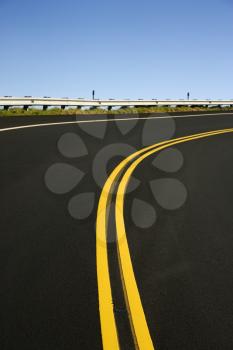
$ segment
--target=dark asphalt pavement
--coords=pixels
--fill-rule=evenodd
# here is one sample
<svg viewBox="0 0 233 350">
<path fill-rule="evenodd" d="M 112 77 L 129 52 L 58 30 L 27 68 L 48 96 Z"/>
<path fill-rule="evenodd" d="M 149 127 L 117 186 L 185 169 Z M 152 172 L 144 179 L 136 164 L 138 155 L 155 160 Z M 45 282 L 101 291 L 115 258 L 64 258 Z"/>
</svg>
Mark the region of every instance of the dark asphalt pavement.
<svg viewBox="0 0 233 350">
<path fill-rule="evenodd" d="M 0 303 L 1 307 L 0 328 L 1 350 L 55 350 L 102 349 L 99 318 L 96 270 L 95 223 L 97 206 L 101 188 L 96 182 L 104 169 L 97 167 L 93 176 L 93 163 L 96 156 L 108 144 L 127 144 L 135 148 L 142 148 L 142 134 L 145 121 L 139 121 L 130 129 L 131 122 L 123 122 L 128 133 L 114 122 L 98 124 L 68 125 L 26 129 L 0 133 L 0 284 Z M 225 134 L 181 144 L 176 147 L 183 154 L 184 164 L 176 173 L 168 173 L 157 169 L 150 164 L 156 156 L 146 159 L 135 172 L 135 177 L 141 182 L 137 188 L 126 196 L 125 207 L 125 221 L 133 263 L 144 309 L 153 340 L 158 350 L 214 350 L 233 349 L 233 184 L 233 134 Z M 110 267 L 116 316 L 123 350 L 134 348 L 130 333 L 120 281 L 114 242 L 109 244 Z M 187 189 L 187 199 L 180 209 L 168 210 L 161 207 L 153 196 L 150 187 L 150 181 L 166 177 L 178 179 Z M 195 133 L 233 127 L 233 115 L 226 115 L 183 118 L 175 118 L 175 137 L 190 135 Z M 77 167 L 85 174 L 80 183 L 65 194 L 54 194 L 46 185 L 45 174 L 55 163 L 64 163 Z M 157 220 L 149 229 L 137 228 L 131 217 L 132 203 L 137 198 L 155 207 Z M 94 193 L 95 199 L 93 209 L 87 219 L 79 220 L 71 217 L 68 208 L 70 199 L 80 193 Z M 63 135 L 70 132 L 79 135 L 86 147 L 86 153 L 79 157 L 67 157 L 59 142 Z M 122 157 L 116 154 L 110 160 L 110 153 L 106 152 L 109 159 L 106 169 L 108 173 L 116 166 Z M 12 126 L 14 122 L 1 119 L 0 128 Z M 69 184 L 73 181 L 63 174 L 64 180 Z M 37 116 L 36 123 L 41 122 Z"/>
</svg>

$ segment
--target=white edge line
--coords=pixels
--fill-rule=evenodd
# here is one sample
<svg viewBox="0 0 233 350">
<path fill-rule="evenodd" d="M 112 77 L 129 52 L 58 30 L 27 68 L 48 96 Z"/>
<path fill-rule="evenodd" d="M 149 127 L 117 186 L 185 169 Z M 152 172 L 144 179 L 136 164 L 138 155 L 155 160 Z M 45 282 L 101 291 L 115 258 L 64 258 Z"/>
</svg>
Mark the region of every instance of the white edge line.
<svg viewBox="0 0 233 350">
<path fill-rule="evenodd" d="M 86 123 L 98 123 L 105 122 L 124 121 L 154 119 L 159 119 L 180 118 L 188 118 L 195 117 L 208 116 L 229 115 L 233 115 L 233 113 L 212 113 L 210 114 L 205 114 L 185 115 L 168 115 L 164 116 L 146 117 L 132 117 L 124 118 L 104 119 L 84 120 L 78 121 L 62 122 L 48 123 L 25 125 L 0 129 L 0 132 L 12 131 L 16 130 L 33 128 L 40 127 L 54 126 L 65 125 L 72 125 Z"/>
</svg>

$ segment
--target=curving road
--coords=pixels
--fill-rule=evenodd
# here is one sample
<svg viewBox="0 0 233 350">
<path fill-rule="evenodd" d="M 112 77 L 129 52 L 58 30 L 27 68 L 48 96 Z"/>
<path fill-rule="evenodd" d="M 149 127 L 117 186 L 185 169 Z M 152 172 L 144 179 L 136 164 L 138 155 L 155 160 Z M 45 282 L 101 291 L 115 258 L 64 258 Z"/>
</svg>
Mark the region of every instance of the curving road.
<svg viewBox="0 0 233 350">
<path fill-rule="evenodd" d="M 136 121 L 106 121 L 77 124 L 75 120 L 69 120 L 70 124 L 45 125 L 41 127 L 10 129 L 16 125 L 28 125 L 28 120 L 0 120 L 0 156 L 1 168 L 0 179 L 1 193 L 0 202 L 1 252 L 0 256 L 1 276 L 1 337 L 4 350 L 25 349 L 87 349 L 116 348 L 104 342 L 104 329 L 101 325 L 99 316 L 106 315 L 106 310 L 99 308 L 99 289 L 104 287 L 105 280 L 98 273 L 98 258 L 96 263 L 96 248 L 105 249 L 104 239 L 96 240 L 95 223 L 101 188 L 94 179 L 99 176 L 92 174 L 92 162 L 96 154 L 110 143 L 126 143 L 136 149 L 142 149 L 141 131 L 146 120 L 141 118 L 132 130 L 129 125 Z M 124 202 L 124 221 L 131 261 L 146 325 L 151 342 L 151 349 L 232 349 L 233 304 L 232 300 L 233 280 L 232 276 L 233 268 L 233 221 L 232 217 L 233 199 L 232 174 L 233 140 L 231 132 L 220 134 L 174 145 L 181 153 L 184 161 L 183 166 L 174 173 L 166 172 L 150 165 L 156 156 L 151 155 L 135 168 L 134 175 L 141 184 L 133 191 L 126 194 Z M 134 317 L 125 302 L 114 235 L 107 246 L 110 291 L 113 299 L 113 316 L 118 336 L 116 343 L 120 349 L 134 349 L 138 333 L 133 326 Z M 221 129 L 233 128 L 233 114 L 206 116 L 180 116 L 175 119 L 174 138 Z M 169 178 L 177 179 L 186 188 L 187 198 L 181 207 L 170 210 L 154 198 L 149 184 L 157 179 Z M 66 193 L 54 194 L 46 181 L 46 175 L 51 167 L 60 163 L 73 165 L 85 174 L 77 185 Z M 69 200 L 78 194 L 95 192 L 95 203 L 89 218 L 78 220 L 71 217 L 69 211 Z M 139 228 L 132 216 L 132 204 L 136 198 L 153 206 L 156 211 L 156 220 L 151 227 Z M 81 157 L 70 156 L 70 144 L 64 153 L 61 139 L 67 132 L 79 135 L 85 144 L 86 150 Z M 109 159 L 107 172 L 111 174 L 123 155 Z M 141 343 L 137 340 L 139 349 L 150 350 L 144 337 Z M 49 123 L 44 119 L 36 119 L 36 124 Z M 75 181 L 64 177 L 68 187 Z M 138 219 L 143 221 L 143 210 L 138 212 Z M 166 200 L 160 187 L 159 195 Z M 67 122 L 60 119 L 53 122 L 62 123 Z M 159 123 L 155 117 L 150 123 Z M 126 135 L 121 131 L 129 129 Z M 115 224 L 110 219 L 110 227 Z M 164 129 L 158 124 L 159 131 Z M 111 330 L 110 322 L 106 327 Z M 121 130 L 120 124 L 126 125 Z M 131 327 L 136 334 L 132 335 Z"/>
</svg>

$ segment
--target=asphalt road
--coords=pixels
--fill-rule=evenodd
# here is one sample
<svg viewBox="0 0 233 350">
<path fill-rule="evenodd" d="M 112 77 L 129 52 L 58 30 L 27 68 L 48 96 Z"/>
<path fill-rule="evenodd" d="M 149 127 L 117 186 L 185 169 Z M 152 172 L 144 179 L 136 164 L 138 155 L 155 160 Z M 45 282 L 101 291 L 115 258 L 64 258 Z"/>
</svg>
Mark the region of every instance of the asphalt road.
<svg viewBox="0 0 233 350">
<path fill-rule="evenodd" d="M 146 127 L 147 120 L 55 125 L 0 132 L 0 229 L 0 283 L 0 304 L 1 308 L 0 327 L 1 348 L 5 350 L 47 350 L 101 349 L 102 345 L 99 315 L 96 263 L 96 212 L 105 174 L 103 167 L 110 173 L 124 156 L 150 143 L 158 131 L 167 138 L 178 137 L 220 129 L 233 128 L 233 114 L 222 115 L 183 117 L 175 118 L 175 124 L 168 119 L 152 119 Z M 172 350 L 233 349 L 233 304 L 232 300 L 233 284 L 233 215 L 233 188 L 232 184 L 233 166 L 233 134 L 228 133 L 192 141 L 174 146 L 182 154 L 183 163 L 174 172 L 164 171 L 152 165 L 156 155 L 149 156 L 135 171 L 136 184 L 133 190 L 125 196 L 125 224 L 132 261 L 143 307 L 154 346 L 159 350 Z M 110 273 L 115 315 L 121 349 L 135 349 L 122 288 L 117 257 L 114 225 L 110 222 L 110 232 L 108 248 Z M 187 196 L 181 205 L 175 209 L 167 208 L 166 195 L 162 184 L 156 198 L 151 191 L 151 182 L 166 178 L 179 180 Z M 146 225 L 143 208 L 132 216 L 132 206 L 136 198 L 154 209 L 157 217 L 148 228 L 137 227 Z M 80 194 L 93 193 L 95 200 L 87 218 L 80 220 L 71 216 L 87 214 L 91 199 L 77 204 L 71 199 Z M 67 132 L 78 135 L 85 144 L 82 152 L 72 152 L 73 145 Z M 8 121 L 1 119 L 0 128 L 29 124 L 26 120 Z M 66 164 L 77 167 L 82 173 L 82 179 L 75 185 L 75 172 L 67 169 Z M 36 123 L 47 123 L 37 117 Z M 117 156 L 117 149 L 121 149 L 121 154 Z M 170 130 L 169 137 L 165 130 Z M 64 166 L 55 168 L 57 164 Z M 109 162 L 104 162 L 106 156 Z"/>
</svg>

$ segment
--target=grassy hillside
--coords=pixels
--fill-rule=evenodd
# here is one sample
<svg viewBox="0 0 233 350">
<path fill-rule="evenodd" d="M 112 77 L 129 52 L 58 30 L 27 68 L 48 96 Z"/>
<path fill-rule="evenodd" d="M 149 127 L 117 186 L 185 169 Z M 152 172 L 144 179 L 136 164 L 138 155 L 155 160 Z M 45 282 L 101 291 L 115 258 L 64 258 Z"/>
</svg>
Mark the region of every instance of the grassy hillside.
<svg viewBox="0 0 233 350">
<path fill-rule="evenodd" d="M 123 108 L 109 111 L 104 109 L 95 109 L 87 110 L 75 109 L 71 108 L 63 110 L 59 108 L 52 108 L 45 111 L 40 109 L 32 108 L 25 110 L 21 108 L 17 108 L 6 110 L 0 109 L 0 116 L 4 117 L 17 116 L 44 116 L 79 115 L 83 115 L 88 114 L 86 115 L 97 114 L 122 114 L 126 113 L 126 114 L 149 113 L 160 113 L 183 112 L 198 112 L 198 111 L 202 112 L 206 111 L 207 112 L 214 111 L 218 112 L 231 111 L 233 112 L 233 108 L 229 107 L 210 107 L 212 108 L 204 107 L 189 107 L 184 106 L 182 107 L 149 107 L 127 108 Z"/>
</svg>

